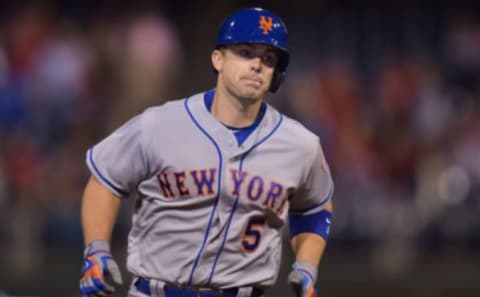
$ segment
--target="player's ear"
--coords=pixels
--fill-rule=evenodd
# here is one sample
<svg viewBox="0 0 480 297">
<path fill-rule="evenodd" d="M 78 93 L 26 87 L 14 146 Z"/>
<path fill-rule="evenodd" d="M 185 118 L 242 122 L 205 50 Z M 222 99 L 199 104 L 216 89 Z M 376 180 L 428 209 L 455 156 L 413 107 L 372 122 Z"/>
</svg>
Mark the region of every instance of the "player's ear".
<svg viewBox="0 0 480 297">
<path fill-rule="evenodd" d="M 222 49 L 214 49 L 211 54 L 211 59 L 213 68 L 218 72 L 221 70 L 223 64 L 224 56 L 222 51 L 220 50 Z"/>
</svg>

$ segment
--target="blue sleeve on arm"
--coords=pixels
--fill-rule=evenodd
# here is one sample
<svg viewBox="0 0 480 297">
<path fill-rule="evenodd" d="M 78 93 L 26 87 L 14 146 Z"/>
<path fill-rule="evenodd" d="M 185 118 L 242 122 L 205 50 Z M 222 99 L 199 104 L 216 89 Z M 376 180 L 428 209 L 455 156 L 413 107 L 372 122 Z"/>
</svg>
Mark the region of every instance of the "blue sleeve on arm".
<svg viewBox="0 0 480 297">
<path fill-rule="evenodd" d="M 289 224 L 290 238 L 292 238 L 300 233 L 305 233 L 305 232 L 317 234 L 323 238 L 327 241 L 328 239 L 332 217 L 332 213 L 326 210 L 322 210 L 321 212 L 309 215 L 303 215 L 289 214 Z"/>
</svg>

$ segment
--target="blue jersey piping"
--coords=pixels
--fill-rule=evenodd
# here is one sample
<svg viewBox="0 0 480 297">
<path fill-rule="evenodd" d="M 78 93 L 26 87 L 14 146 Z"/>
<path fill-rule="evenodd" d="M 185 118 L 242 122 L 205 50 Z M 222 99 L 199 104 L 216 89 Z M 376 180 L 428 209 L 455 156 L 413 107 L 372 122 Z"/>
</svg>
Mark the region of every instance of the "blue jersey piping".
<svg viewBox="0 0 480 297">
<path fill-rule="evenodd" d="M 223 159 L 222 154 L 218 145 L 213 138 L 198 122 L 194 117 L 188 106 L 188 99 L 185 99 L 184 104 L 186 110 L 188 114 L 193 122 L 197 127 L 212 143 L 217 151 L 219 158 L 218 182 L 217 185 L 217 194 L 215 198 L 215 202 L 209 220 L 202 244 L 198 252 L 193 266 L 189 278 L 189 285 L 192 285 L 193 277 L 199 261 L 200 257 L 204 250 L 209 233 L 214 215 L 216 211 L 220 194 L 221 181 L 222 167 Z"/>
<path fill-rule="evenodd" d="M 307 212 L 315 208 L 322 206 L 328 202 L 332 196 L 333 194 L 333 186 L 332 186 L 329 192 L 324 200 L 323 200 L 319 203 L 312 206 L 311 207 L 299 210 L 292 210 L 292 213 L 302 213 Z"/>
<path fill-rule="evenodd" d="M 216 256 L 207 284 L 210 284 L 214 275 L 217 263 L 220 256 L 223 251 L 228 235 L 230 225 L 234 215 L 236 208 L 238 204 L 239 196 L 235 200 L 235 201 L 230 214 L 225 232 L 221 246 Z M 281 124 L 284 116 L 280 115 L 280 119 L 276 125 L 269 134 L 264 137 L 264 138 L 254 145 L 247 151 L 243 154 L 239 164 L 239 170 L 241 171 L 243 167 L 243 162 L 246 157 L 252 150 L 258 146 L 263 143 L 275 133 Z"/>
<path fill-rule="evenodd" d="M 96 165 L 93 159 L 93 147 L 89 149 L 88 153 L 88 157 L 91 164 L 96 174 L 101 180 L 107 184 L 113 189 L 123 196 L 127 196 L 129 193 L 120 189 L 116 187 L 105 177 L 103 175 L 99 170 Z"/>
</svg>

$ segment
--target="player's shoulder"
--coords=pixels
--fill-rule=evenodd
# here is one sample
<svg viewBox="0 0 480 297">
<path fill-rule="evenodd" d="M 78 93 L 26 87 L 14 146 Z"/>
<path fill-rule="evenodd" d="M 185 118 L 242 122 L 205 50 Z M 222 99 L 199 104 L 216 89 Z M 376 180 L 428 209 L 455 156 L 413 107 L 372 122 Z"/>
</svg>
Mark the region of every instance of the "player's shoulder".
<svg viewBox="0 0 480 297">
<path fill-rule="evenodd" d="M 176 110 L 183 110 L 184 102 L 185 98 L 176 98 L 167 101 L 161 104 L 153 106 L 146 108 L 142 114 L 147 117 L 154 117 L 160 114 L 168 114 Z"/>
<path fill-rule="evenodd" d="M 148 108 L 143 112 L 143 116 L 148 117 L 152 117 L 156 118 L 159 116 L 176 117 L 180 114 L 186 115 L 187 108 L 192 108 L 192 104 L 187 104 L 187 102 L 195 102 L 194 106 L 198 108 L 198 106 L 202 106 L 204 105 L 199 103 L 203 102 L 205 92 L 204 91 L 192 95 L 187 97 L 178 98 L 169 100 L 162 104 L 154 106 Z"/>
<path fill-rule="evenodd" d="M 175 98 L 158 105 L 151 106 L 147 108 L 139 115 L 141 118 L 143 123 L 147 125 L 149 124 L 155 124 L 171 122 L 173 120 L 178 120 L 184 113 L 184 104 L 185 98 Z"/>
<path fill-rule="evenodd" d="M 288 150 L 290 154 L 297 154 L 300 156 L 310 156 L 306 159 L 312 159 L 317 154 L 319 149 L 321 149 L 320 140 L 319 136 L 309 129 L 302 123 L 298 120 L 288 116 L 278 110 L 272 105 L 268 104 L 270 114 L 272 119 L 281 119 L 280 125 L 279 125 L 273 136 L 277 144 L 281 144 L 284 149 Z"/>
<path fill-rule="evenodd" d="M 279 135 L 283 135 L 284 138 L 290 140 L 291 143 L 299 144 L 303 147 L 314 148 L 317 146 L 320 141 L 319 136 L 305 126 L 304 124 L 297 120 L 284 114 L 281 114 L 282 118 L 282 123 L 279 128 Z"/>
<path fill-rule="evenodd" d="M 299 121 L 284 114 L 282 114 L 284 123 L 284 129 L 288 129 L 290 131 L 307 140 L 316 140 L 318 139 L 318 135 L 317 135 L 309 129 L 302 123 Z"/>
<path fill-rule="evenodd" d="M 307 167 L 314 161 L 318 153 L 322 151 L 321 141 L 319 136 L 309 129 L 301 122 L 282 113 L 282 125 L 279 127 L 280 133 L 277 133 L 281 139 L 282 143 L 286 144 L 290 153 L 296 153 L 301 156 Z"/>
</svg>

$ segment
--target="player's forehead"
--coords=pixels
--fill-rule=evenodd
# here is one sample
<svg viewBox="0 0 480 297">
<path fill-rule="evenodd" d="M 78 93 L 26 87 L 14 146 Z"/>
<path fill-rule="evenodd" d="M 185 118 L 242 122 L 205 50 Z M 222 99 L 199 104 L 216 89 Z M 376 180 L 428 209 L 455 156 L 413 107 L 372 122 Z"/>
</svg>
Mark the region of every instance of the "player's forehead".
<svg viewBox="0 0 480 297">
<path fill-rule="evenodd" d="M 232 49 L 238 49 L 245 48 L 256 51 L 260 52 L 269 53 L 273 53 L 278 54 L 278 49 L 272 46 L 267 44 L 257 43 L 240 43 L 236 44 L 228 45 L 227 48 Z"/>
</svg>

